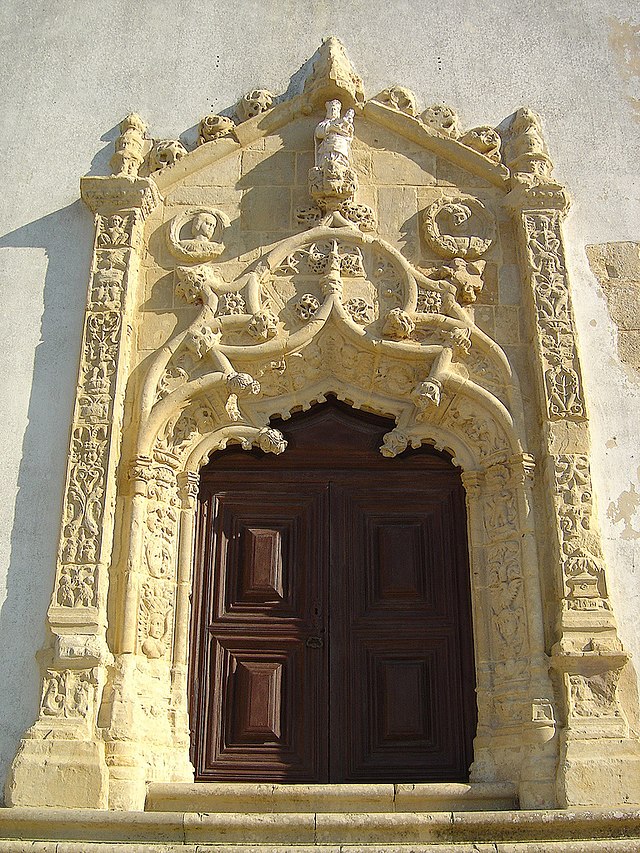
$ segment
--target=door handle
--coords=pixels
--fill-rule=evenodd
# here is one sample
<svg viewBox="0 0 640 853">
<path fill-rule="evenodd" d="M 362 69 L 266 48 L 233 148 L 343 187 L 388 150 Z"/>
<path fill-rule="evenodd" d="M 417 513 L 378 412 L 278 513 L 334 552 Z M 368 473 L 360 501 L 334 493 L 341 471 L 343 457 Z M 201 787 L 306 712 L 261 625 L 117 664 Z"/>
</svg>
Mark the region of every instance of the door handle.
<svg viewBox="0 0 640 853">
<path fill-rule="evenodd" d="M 306 646 L 310 648 L 321 648 L 323 645 L 323 639 L 318 636 L 312 636 L 307 638 Z"/>
</svg>

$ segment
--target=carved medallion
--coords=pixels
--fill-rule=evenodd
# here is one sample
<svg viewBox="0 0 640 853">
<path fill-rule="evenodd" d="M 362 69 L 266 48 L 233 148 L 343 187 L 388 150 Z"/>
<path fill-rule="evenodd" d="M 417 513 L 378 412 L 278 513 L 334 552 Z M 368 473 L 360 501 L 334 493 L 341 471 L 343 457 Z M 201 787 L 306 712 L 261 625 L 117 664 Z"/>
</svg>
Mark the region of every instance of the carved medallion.
<svg viewBox="0 0 640 853">
<path fill-rule="evenodd" d="M 442 198 L 433 203 L 423 212 L 423 234 L 430 247 L 439 255 L 446 258 L 460 257 L 471 260 L 478 258 L 487 252 L 495 238 L 495 222 L 493 217 L 484 205 L 476 199 L 468 196 L 459 196 L 452 198 Z"/>
<path fill-rule="evenodd" d="M 190 262 L 202 262 L 210 260 L 218 256 L 223 252 L 225 247 L 222 238 L 223 231 L 230 225 L 229 217 L 221 210 L 214 208 L 191 208 L 177 215 L 171 222 L 167 238 L 168 246 L 172 254 L 180 260 Z"/>
</svg>

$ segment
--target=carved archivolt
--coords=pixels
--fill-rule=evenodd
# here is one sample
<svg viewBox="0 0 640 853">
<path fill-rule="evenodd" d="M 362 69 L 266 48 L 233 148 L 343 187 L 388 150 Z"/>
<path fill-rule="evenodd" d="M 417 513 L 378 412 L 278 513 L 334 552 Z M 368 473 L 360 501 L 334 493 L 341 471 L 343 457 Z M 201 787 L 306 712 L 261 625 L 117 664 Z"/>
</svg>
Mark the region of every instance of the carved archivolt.
<svg viewBox="0 0 640 853">
<path fill-rule="evenodd" d="M 151 140 L 139 115 L 124 119 L 112 162 L 114 177 L 83 179 L 83 198 L 96 214 L 96 232 L 66 485 L 56 582 L 49 614 L 52 642 L 45 652 L 41 716 L 23 743 L 8 788 L 8 803 L 41 804 L 28 779 L 38 767 L 47 804 L 141 808 L 147 779 L 191 779 L 186 691 L 191 573 L 199 467 L 231 443 L 277 455 L 286 453 L 287 435 L 272 428 L 270 419 L 325 401 L 327 393 L 396 421 L 379 450 L 389 459 L 426 442 L 448 451 L 462 470 L 468 508 L 479 718 L 472 781 L 513 781 L 525 806 L 599 803 L 586 779 L 594 736 L 616 738 L 619 801 L 640 801 L 640 792 L 628 781 L 638 769 L 616 683 L 627 658 L 616 635 L 593 510 L 586 417 L 561 230 L 567 195 L 553 179 L 537 115 L 522 109 L 505 135 L 485 125 L 461 134 L 454 111 L 438 104 L 420 113 L 414 94 L 397 85 L 366 102 L 362 83 L 336 38 L 324 42 L 301 94 L 288 103 L 259 88 L 241 98 L 233 117 L 210 115 L 201 120 L 199 144 L 190 153 L 176 140 Z M 314 121 L 296 156 L 307 172 L 308 199 L 277 226 L 281 238 L 231 254 L 233 220 L 218 187 L 198 188 L 202 201 L 154 212 L 185 176 L 232 156 L 269 159 L 268 135 L 310 115 Z M 483 199 L 445 183 L 415 209 L 427 254 L 443 260 L 427 267 L 419 251 L 407 257 L 385 230 L 388 211 L 358 197 L 365 174 L 356 155 L 360 120 L 393 132 L 400 148 L 407 142 L 486 181 Z M 477 300 L 485 298 L 507 210 L 513 218 L 512 240 L 519 240 L 532 387 L 522 394 L 508 353 L 476 323 Z M 163 311 L 180 316 L 174 328 L 152 346 L 142 345 L 152 316 L 142 291 L 152 270 L 165 289 Z M 63 785 L 65 765 L 73 766 L 78 785 Z M 528 450 L 530 444 L 541 449 L 537 465 Z M 162 267 L 153 253 L 162 246 Z"/>
</svg>

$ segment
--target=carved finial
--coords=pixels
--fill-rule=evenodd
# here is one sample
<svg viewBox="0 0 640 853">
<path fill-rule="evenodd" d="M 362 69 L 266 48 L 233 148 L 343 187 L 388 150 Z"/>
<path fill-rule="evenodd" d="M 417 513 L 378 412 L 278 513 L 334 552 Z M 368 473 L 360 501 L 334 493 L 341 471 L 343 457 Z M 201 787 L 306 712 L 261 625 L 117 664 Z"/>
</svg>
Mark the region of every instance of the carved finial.
<svg viewBox="0 0 640 853">
<path fill-rule="evenodd" d="M 512 207 L 545 207 L 566 210 L 569 204 L 568 195 L 562 186 L 552 177 L 553 165 L 547 152 L 543 137 L 541 120 L 538 114 L 527 108 L 520 108 L 514 116 L 505 138 L 505 159 L 512 173 L 512 190 L 507 199 Z"/>
<path fill-rule="evenodd" d="M 395 86 L 385 89 L 376 96 L 375 100 L 393 109 L 411 116 L 417 116 L 417 108 L 416 97 L 412 91 L 402 86 L 396 85 Z"/>
<path fill-rule="evenodd" d="M 238 102 L 236 106 L 236 115 L 241 123 L 260 114 L 269 110 L 273 102 L 273 94 L 269 91 L 265 89 L 256 89 L 245 94 Z"/>
<path fill-rule="evenodd" d="M 235 126 L 235 124 L 231 118 L 216 114 L 210 114 L 205 116 L 200 120 L 198 145 L 202 145 L 208 142 L 215 141 L 230 134 Z"/>
<path fill-rule="evenodd" d="M 314 63 L 312 74 L 307 79 L 304 86 L 304 93 L 308 95 L 311 103 L 315 105 L 323 102 L 330 98 L 339 98 L 350 106 L 363 104 L 365 99 L 362 79 L 354 71 L 343 44 L 333 35 L 324 40 L 318 51 L 318 55 Z"/>
<path fill-rule="evenodd" d="M 436 131 L 457 140 L 460 133 L 458 121 L 458 116 L 452 108 L 443 104 L 435 104 L 423 111 L 420 118 L 423 123 Z"/>
<path fill-rule="evenodd" d="M 148 127 L 137 113 L 131 113 L 120 124 L 120 135 L 115 144 L 115 150 L 110 162 L 114 175 L 136 177 L 144 158 L 145 133 Z"/>
</svg>

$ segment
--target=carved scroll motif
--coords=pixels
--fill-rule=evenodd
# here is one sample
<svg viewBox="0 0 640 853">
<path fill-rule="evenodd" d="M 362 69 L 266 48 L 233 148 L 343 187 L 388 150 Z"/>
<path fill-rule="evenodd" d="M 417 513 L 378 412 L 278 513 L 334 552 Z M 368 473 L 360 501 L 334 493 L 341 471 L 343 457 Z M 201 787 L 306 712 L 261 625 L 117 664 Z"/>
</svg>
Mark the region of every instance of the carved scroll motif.
<svg viewBox="0 0 640 853">
<path fill-rule="evenodd" d="M 527 213 L 524 217 L 528 257 L 532 270 L 537 325 L 544 362 L 544 379 L 549 419 L 554 420 L 584 420 L 586 416 L 582 386 L 575 344 L 575 336 L 560 229 L 560 211 L 545 211 L 538 213 Z"/>
</svg>

